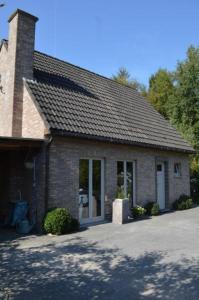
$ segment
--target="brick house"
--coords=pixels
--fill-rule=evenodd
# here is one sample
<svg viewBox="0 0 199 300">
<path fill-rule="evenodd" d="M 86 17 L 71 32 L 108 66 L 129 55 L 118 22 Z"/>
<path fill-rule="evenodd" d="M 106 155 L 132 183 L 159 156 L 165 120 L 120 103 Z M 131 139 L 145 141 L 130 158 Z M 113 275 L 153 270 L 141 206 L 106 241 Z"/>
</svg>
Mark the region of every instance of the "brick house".
<svg viewBox="0 0 199 300">
<path fill-rule="evenodd" d="M 112 202 L 115 198 L 118 191 L 128 197 L 131 205 L 143 205 L 148 201 L 157 201 L 162 209 L 167 209 L 171 207 L 173 201 L 182 194 L 190 194 L 188 157 L 194 150 L 166 120 L 141 96 L 133 89 L 119 84 L 107 78 L 34 50 L 36 17 L 18 9 L 9 19 L 9 40 L 2 40 L 0 48 L 0 216 L 7 213 L 10 203 L 24 199 L 29 203 L 30 215 L 36 212 L 38 225 L 40 225 L 46 209 L 53 207 L 65 207 L 69 209 L 73 216 L 79 218 L 81 223 L 102 220 L 111 216 Z"/>
</svg>

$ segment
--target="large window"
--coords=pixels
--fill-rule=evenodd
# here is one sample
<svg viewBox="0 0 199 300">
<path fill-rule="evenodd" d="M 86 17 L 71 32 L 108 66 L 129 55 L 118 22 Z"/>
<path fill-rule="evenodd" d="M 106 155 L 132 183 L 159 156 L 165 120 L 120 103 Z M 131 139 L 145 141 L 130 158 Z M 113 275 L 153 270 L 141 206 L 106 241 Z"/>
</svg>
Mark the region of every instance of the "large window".
<svg viewBox="0 0 199 300">
<path fill-rule="evenodd" d="M 117 192 L 120 197 L 124 197 L 129 199 L 130 202 L 130 206 L 134 206 L 135 204 L 135 161 L 131 162 L 129 161 L 118 161 L 117 164 Z"/>
<path fill-rule="evenodd" d="M 98 218 L 103 218 L 104 190 L 104 161 L 102 160 L 85 159 L 81 159 L 79 165 L 79 217 L 80 221 L 87 220 L 87 221 Z"/>
<path fill-rule="evenodd" d="M 79 171 L 79 202 L 80 212 L 81 218 L 89 218 L 89 160 L 83 159 L 80 160 Z"/>
<path fill-rule="evenodd" d="M 174 163 L 174 173 L 175 177 L 181 177 L 181 163 Z"/>
</svg>

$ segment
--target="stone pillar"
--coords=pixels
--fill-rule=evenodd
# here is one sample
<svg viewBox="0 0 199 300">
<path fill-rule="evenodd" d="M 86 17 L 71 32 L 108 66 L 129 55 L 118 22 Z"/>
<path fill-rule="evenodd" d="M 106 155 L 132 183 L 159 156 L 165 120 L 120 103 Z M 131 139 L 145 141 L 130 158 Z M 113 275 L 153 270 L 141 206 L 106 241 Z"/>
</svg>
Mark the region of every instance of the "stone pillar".
<svg viewBox="0 0 199 300">
<path fill-rule="evenodd" d="M 129 210 L 129 200 L 127 199 L 115 199 L 113 203 L 113 223 L 116 224 L 123 224 L 127 222 L 128 222 Z"/>
</svg>

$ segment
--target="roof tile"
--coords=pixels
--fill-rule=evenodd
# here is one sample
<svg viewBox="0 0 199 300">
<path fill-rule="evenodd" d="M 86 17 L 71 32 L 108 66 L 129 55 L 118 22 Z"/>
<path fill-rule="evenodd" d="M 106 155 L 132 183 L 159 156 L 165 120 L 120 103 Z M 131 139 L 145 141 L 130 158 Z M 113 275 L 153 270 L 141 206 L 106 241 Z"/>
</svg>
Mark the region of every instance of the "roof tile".
<svg viewBox="0 0 199 300">
<path fill-rule="evenodd" d="M 153 108 L 151 104 L 136 91 L 132 88 L 121 85 L 112 80 L 78 67 L 36 51 L 34 52 L 34 71 L 35 81 L 26 81 L 47 120 L 51 128 L 59 134 L 70 133 L 75 135 L 82 134 L 102 139 L 128 143 L 136 143 L 175 150 L 192 152 L 194 150 L 169 123 Z"/>
</svg>

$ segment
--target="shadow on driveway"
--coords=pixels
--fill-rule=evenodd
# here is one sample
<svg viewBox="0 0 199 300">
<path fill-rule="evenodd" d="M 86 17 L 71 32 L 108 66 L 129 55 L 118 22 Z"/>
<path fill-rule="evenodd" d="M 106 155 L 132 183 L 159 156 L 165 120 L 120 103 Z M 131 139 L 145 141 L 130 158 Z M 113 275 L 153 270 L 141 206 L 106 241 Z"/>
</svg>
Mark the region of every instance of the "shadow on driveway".
<svg viewBox="0 0 199 300">
<path fill-rule="evenodd" d="M 9 292 L 9 299 L 71 299 L 75 300 L 106 299 L 120 299 L 124 300 L 129 299 L 170 299 L 191 300 L 199 299 L 199 261 L 185 259 L 178 262 L 172 263 L 167 260 L 167 253 L 155 252 L 150 253 L 146 252 L 145 255 L 134 258 L 123 254 L 119 249 L 103 248 L 97 243 L 91 243 L 83 238 L 76 236 L 62 243 L 57 244 L 54 242 L 44 246 L 36 248 L 20 248 L 17 240 L 0 244 L 0 289 Z"/>
</svg>

